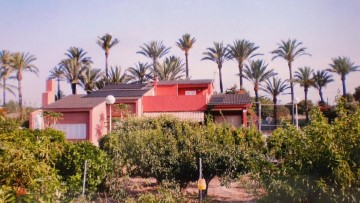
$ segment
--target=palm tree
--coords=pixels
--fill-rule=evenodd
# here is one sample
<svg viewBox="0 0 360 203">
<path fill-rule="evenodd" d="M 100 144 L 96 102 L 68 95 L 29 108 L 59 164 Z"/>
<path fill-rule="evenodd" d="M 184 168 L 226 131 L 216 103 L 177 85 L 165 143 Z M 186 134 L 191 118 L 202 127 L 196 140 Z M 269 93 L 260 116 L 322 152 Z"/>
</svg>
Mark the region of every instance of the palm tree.
<svg viewBox="0 0 360 203">
<path fill-rule="evenodd" d="M 306 52 L 306 50 L 308 48 L 302 47 L 303 42 L 299 42 L 295 39 L 291 40 L 292 39 L 288 39 L 286 42 L 282 40 L 280 44 L 278 44 L 279 47 L 275 50 L 271 52 L 275 56 L 271 59 L 273 60 L 277 58 L 282 58 L 286 60 L 287 61 L 290 75 L 289 79 L 290 83 L 291 94 L 292 114 L 292 120 L 293 124 L 295 122 L 294 117 L 294 90 L 293 86 L 292 69 L 292 64 L 295 59 L 303 55 L 307 55 L 312 56 Z"/>
<path fill-rule="evenodd" d="M 267 93 L 272 97 L 274 105 L 273 113 L 274 121 L 275 125 L 277 125 L 277 96 L 278 96 L 284 93 L 285 91 L 286 90 L 290 88 L 286 81 L 282 81 L 281 79 L 276 77 L 272 77 L 272 79 L 269 79 L 265 81 L 265 85 L 260 88 L 263 91 Z"/>
<path fill-rule="evenodd" d="M 315 73 L 313 73 L 314 87 L 319 90 L 320 101 L 323 105 L 325 103 L 323 98 L 323 94 L 322 89 L 324 86 L 325 88 L 328 83 L 335 81 L 332 78 L 333 76 L 327 73 L 329 72 L 323 70 L 319 70 Z"/>
<path fill-rule="evenodd" d="M 167 58 L 166 58 L 163 63 L 159 65 L 159 69 L 158 69 L 156 74 L 157 74 L 160 80 L 180 80 L 184 76 L 183 73 L 185 72 L 184 67 L 184 65 L 179 57 L 171 56 Z"/>
<path fill-rule="evenodd" d="M 141 54 L 151 59 L 152 59 L 153 65 L 154 75 L 154 79 L 156 79 L 157 75 L 156 76 L 157 68 L 157 60 L 164 56 L 165 55 L 170 51 L 170 47 L 166 47 L 161 40 L 160 42 L 157 41 L 152 41 L 147 44 L 145 44 L 142 46 L 140 46 L 141 51 L 135 52 Z"/>
<path fill-rule="evenodd" d="M 86 56 L 87 52 L 81 48 L 77 47 L 70 47 L 65 54 L 68 58 L 63 60 L 71 59 L 75 59 L 74 60 L 79 63 L 83 66 L 88 66 L 93 63 L 91 57 Z"/>
<path fill-rule="evenodd" d="M 33 55 L 28 54 L 30 53 L 24 53 L 22 53 L 18 52 L 14 53 L 10 63 L 13 70 L 16 74 L 16 78 L 18 81 L 18 90 L 19 102 L 19 106 L 22 113 L 22 86 L 23 72 L 28 71 L 38 75 L 39 70 L 38 69 L 33 63 L 36 59 L 37 58 Z"/>
<path fill-rule="evenodd" d="M 196 41 L 196 39 L 195 38 L 191 38 L 191 35 L 189 34 L 185 34 L 181 36 L 183 37 L 181 38 L 176 43 L 176 44 L 181 50 L 185 52 L 186 66 L 186 76 L 187 80 L 189 77 L 189 73 L 188 58 L 188 53 L 190 49 L 191 49 L 193 45 Z"/>
<path fill-rule="evenodd" d="M 360 71 L 359 66 L 355 66 L 353 62 L 347 57 L 338 57 L 332 59 L 332 64 L 329 64 L 331 68 L 329 69 L 327 69 L 327 71 L 335 73 L 337 73 L 341 78 L 343 89 L 343 95 L 345 98 L 346 94 L 346 86 L 345 82 L 346 80 L 346 76 L 352 72 L 359 71 Z"/>
<path fill-rule="evenodd" d="M 104 36 L 100 37 L 97 38 L 99 39 L 95 42 L 105 51 L 105 69 L 106 77 L 108 77 L 108 61 L 109 51 L 111 48 L 119 43 L 119 40 L 116 38 L 113 39 L 113 38 L 111 34 L 106 33 Z"/>
<path fill-rule="evenodd" d="M 92 61 L 90 57 L 86 56 L 87 52 L 85 52 L 82 48 L 74 47 L 70 47 L 65 54 L 67 58 L 62 60 L 59 65 L 61 69 L 64 73 L 64 75 L 67 81 L 71 84 L 72 94 L 76 94 L 77 93 L 76 89 L 76 85 L 80 84 L 80 78 L 82 77 L 82 73 L 87 69 L 88 69 L 93 62 Z"/>
<path fill-rule="evenodd" d="M 309 67 L 300 67 L 298 71 L 295 72 L 295 76 L 293 77 L 297 78 L 295 80 L 296 83 L 300 84 L 301 87 L 304 87 L 305 99 L 305 107 L 306 119 L 307 123 L 309 121 L 309 117 L 307 101 L 308 90 L 309 88 L 310 87 L 314 85 L 314 79 L 312 78 L 313 70 Z"/>
<path fill-rule="evenodd" d="M 259 55 L 261 54 L 257 54 L 253 53 L 260 47 L 255 46 L 255 44 L 250 42 L 246 40 L 235 40 L 233 44 L 234 45 L 228 45 L 228 47 L 229 55 L 230 59 L 234 59 L 238 61 L 238 65 L 240 81 L 240 89 L 243 89 L 243 63 L 248 59 L 250 59 L 255 56 Z"/>
<path fill-rule="evenodd" d="M 3 85 L 2 83 L 3 91 L 3 105 L 5 108 L 6 100 L 6 90 L 10 90 L 9 89 L 8 87 L 7 89 L 6 80 L 10 75 L 13 70 L 10 66 L 10 64 L 12 56 L 10 52 L 11 51 L 6 50 L 2 50 L 0 53 L 0 54 L 1 74 L 2 75 L 0 75 L 3 80 Z"/>
<path fill-rule="evenodd" d="M 108 77 L 105 77 L 105 80 L 101 81 L 105 84 L 103 85 L 114 84 L 125 84 L 130 81 L 131 78 L 127 75 L 126 71 L 122 72 L 121 68 L 120 66 L 110 67 L 110 72 Z"/>
<path fill-rule="evenodd" d="M 221 71 L 223 63 L 228 60 L 230 59 L 228 54 L 227 53 L 227 48 L 224 47 L 222 42 L 220 43 L 214 42 L 214 47 L 212 48 L 206 48 L 207 52 L 205 52 L 202 54 L 206 56 L 201 59 L 202 60 L 209 60 L 215 62 L 218 66 L 219 71 L 219 75 L 220 89 L 221 93 L 223 93 L 222 74 Z"/>
<path fill-rule="evenodd" d="M 92 91 L 97 89 L 96 84 L 97 82 L 101 80 L 104 74 L 101 70 L 102 69 L 86 69 L 83 73 L 81 78 L 80 79 L 81 84 L 84 88 L 84 90 L 88 93 L 86 94 L 90 94 Z"/>
<path fill-rule="evenodd" d="M 273 69 L 267 70 L 267 66 L 269 66 L 262 60 L 258 60 L 254 61 L 251 61 L 250 64 L 245 66 L 244 75 L 245 73 L 244 78 L 246 79 L 254 85 L 255 96 L 255 100 L 257 104 L 257 108 L 259 104 L 259 99 L 258 94 L 260 83 L 265 81 L 271 77 L 272 77 L 278 74 L 276 73 L 275 73 Z"/>
<path fill-rule="evenodd" d="M 60 66 L 55 66 L 51 71 L 50 69 L 50 74 L 48 78 L 49 79 L 56 79 L 58 84 L 58 89 L 56 99 L 57 100 L 61 99 L 60 80 L 61 82 L 64 78 L 64 73 Z"/>
<path fill-rule="evenodd" d="M 138 64 L 135 64 L 135 67 L 131 67 L 126 70 L 130 73 L 129 77 L 134 81 L 141 84 L 145 82 L 150 78 L 151 78 L 150 74 L 147 72 L 150 70 L 150 66 L 148 63 L 144 63 L 138 62 Z"/>
<path fill-rule="evenodd" d="M 82 76 L 83 72 L 87 70 L 88 68 L 88 66 L 84 66 L 74 58 L 75 59 L 71 59 L 63 60 L 60 67 L 62 71 L 64 74 L 64 76 L 69 84 L 71 84 L 72 94 L 77 94 L 77 89 L 76 87 L 79 83 L 80 85 L 80 79 Z"/>
</svg>

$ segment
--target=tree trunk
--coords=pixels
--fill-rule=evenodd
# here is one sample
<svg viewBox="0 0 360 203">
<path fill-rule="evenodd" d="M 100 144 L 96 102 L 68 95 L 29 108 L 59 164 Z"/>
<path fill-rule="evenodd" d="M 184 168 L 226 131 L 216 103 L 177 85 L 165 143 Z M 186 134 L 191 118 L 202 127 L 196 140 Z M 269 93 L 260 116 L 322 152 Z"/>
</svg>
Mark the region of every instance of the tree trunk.
<svg viewBox="0 0 360 203">
<path fill-rule="evenodd" d="M 7 106 L 6 105 L 6 79 L 4 76 L 3 81 L 3 107 Z"/>
<path fill-rule="evenodd" d="M 307 124 L 309 121 L 309 117 L 308 106 L 307 101 L 308 87 L 306 87 L 304 88 L 305 96 L 305 108 L 306 120 Z"/>
<path fill-rule="evenodd" d="M 323 98 L 323 94 L 321 86 L 319 89 L 320 101 L 321 103 L 325 103 Z"/>
<path fill-rule="evenodd" d="M 258 94 L 259 84 L 254 84 L 255 99 L 256 103 L 256 109 L 259 114 L 259 99 Z M 260 117 L 259 119 L 261 119 Z"/>
<path fill-rule="evenodd" d="M 157 69 L 156 60 L 154 57 L 153 62 L 153 75 L 154 73 L 153 77 L 154 75 L 154 80 L 158 79 L 157 78 Z"/>
<path fill-rule="evenodd" d="M 105 51 L 105 65 L 106 73 L 106 77 L 107 79 L 109 75 L 108 74 L 108 52 Z"/>
<path fill-rule="evenodd" d="M 240 90 L 244 89 L 243 88 L 243 73 L 242 68 L 243 70 L 243 66 L 242 62 L 239 62 L 238 69 L 239 67 L 239 71 L 240 83 Z"/>
<path fill-rule="evenodd" d="M 275 128 L 277 128 L 277 120 L 278 122 L 277 113 L 277 98 L 275 97 L 273 97 L 274 108 L 273 109 L 273 114 L 274 120 Z"/>
<path fill-rule="evenodd" d="M 75 83 L 73 83 L 71 84 L 72 94 L 75 95 L 77 94 L 76 89 L 76 85 L 78 84 Z"/>
<path fill-rule="evenodd" d="M 219 64 L 218 66 L 219 72 L 219 76 L 220 90 L 222 94 L 223 92 L 223 87 L 222 78 L 222 74 L 221 70 L 222 68 L 222 64 Z"/>
<path fill-rule="evenodd" d="M 341 78 L 343 89 L 343 97 L 346 97 L 346 87 L 345 80 L 345 76 L 342 76 Z"/>
<path fill-rule="evenodd" d="M 19 101 L 20 113 L 22 119 L 23 112 L 22 99 L 22 85 L 21 80 L 18 80 L 18 91 Z"/>
<path fill-rule="evenodd" d="M 294 115 L 294 90 L 293 85 L 292 70 L 292 65 L 290 61 L 289 60 L 288 64 L 290 75 L 290 81 L 291 97 L 291 106 L 292 104 L 291 113 L 291 119 L 293 124 L 295 124 Z"/>
<path fill-rule="evenodd" d="M 189 53 L 185 52 L 186 66 L 186 79 L 189 79 L 189 73 L 188 60 L 188 54 Z"/>
<path fill-rule="evenodd" d="M 57 83 L 58 81 L 58 87 L 57 100 L 59 100 L 61 96 L 60 87 L 60 80 L 59 77 Z"/>
</svg>

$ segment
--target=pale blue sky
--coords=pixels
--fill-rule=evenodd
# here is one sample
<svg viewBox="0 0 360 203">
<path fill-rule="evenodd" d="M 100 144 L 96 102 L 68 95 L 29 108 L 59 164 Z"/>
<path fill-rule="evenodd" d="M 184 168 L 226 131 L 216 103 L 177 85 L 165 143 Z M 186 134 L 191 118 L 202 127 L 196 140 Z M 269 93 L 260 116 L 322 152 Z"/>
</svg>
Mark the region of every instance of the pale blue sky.
<svg viewBox="0 0 360 203">
<path fill-rule="evenodd" d="M 288 38 L 295 38 L 303 42 L 312 56 L 303 56 L 294 62 L 294 71 L 301 66 L 310 66 L 316 70 L 328 68 L 332 57 L 343 56 L 349 57 L 360 66 L 360 1 L 356 0 L 339 1 L 331 0 L 271 0 L 202 0 L 185 0 L 181 1 L 169 0 L 157 0 L 149 1 L 131 0 L 125 1 L 65 0 L 59 1 L 37 0 L 0 0 L 0 49 L 29 52 L 37 57 L 35 63 L 40 70 L 39 78 L 26 72 L 24 78 L 24 102 L 31 105 L 40 106 L 41 94 L 45 89 L 45 80 L 48 76 L 51 69 L 63 58 L 66 51 L 70 46 L 77 46 L 85 49 L 94 61 L 94 68 L 104 68 L 104 54 L 100 47 L 95 43 L 96 37 L 110 32 L 121 41 L 110 52 L 109 65 L 119 65 L 124 69 L 138 62 L 150 62 L 150 60 L 136 53 L 141 45 L 152 40 L 163 41 L 165 45 L 172 47 L 170 54 L 184 57 L 183 53 L 175 46 L 175 42 L 185 33 L 189 33 L 197 39 L 189 55 L 190 73 L 193 79 L 215 78 L 216 89 L 219 89 L 216 64 L 208 61 L 201 61 L 202 55 L 206 48 L 212 46 L 213 41 L 223 41 L 226 45 L 237 39 L 247 39 L 259 46 L 259 52 L 265 54 L 257 58 L 266 60 L 273 69 L 285 80 L 289 74 L 286 62 L 281 59 L 271 60 L 272 56 L 269 52 L 277 48 L 277 43 Z M 223 70 L 223 77 L 225 90 L 238 83 L 237 64 L 234 60 L 224 63 Z M 325 89 L 324 94 L 331 103 L 341 89 L 340 77 L 334 74 L 335 81 Z M 347 77 L 347 84 L 348 92 L 354 92 L 354 88 L 360 85 L 360 71 Z M 313 89 L 309 93 L 309 98 L 315 101 L 319 100 L 318 92 Z M 303 89 L 296 85 L 295 92 L 297 97 L 304 99 Z M 66 94 L 70 94 L 70 85 L 64 82 L 60 85 Z M 251 84 L 246 81 L 245 88 L 253 93 Z M 288 102 L 290 96 L 281 96 L 282 103 Z"/>
</svg>

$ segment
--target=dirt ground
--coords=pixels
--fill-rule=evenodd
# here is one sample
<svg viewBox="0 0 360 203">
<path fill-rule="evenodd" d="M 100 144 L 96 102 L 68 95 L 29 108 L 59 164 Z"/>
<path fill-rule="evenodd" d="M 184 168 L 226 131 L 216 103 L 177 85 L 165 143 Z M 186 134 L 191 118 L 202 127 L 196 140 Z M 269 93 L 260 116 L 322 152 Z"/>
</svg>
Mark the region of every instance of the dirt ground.
<svg viewBox="0 0 360 203">
<path fill-rule="evenodd" d="M 254 186 L 248 181 L 237 182 L 231 183 L 229 187 L 221 186 L 219 178 L 214 178 L 210 183 L 208 191 L 208 200 L 211 202 L 223 202 L 230 203 L 251 202 L 255 202 L 263 192 L 261 189 L 258 189 L 256 194 L 253 190 Z M 133 189 L 133 192 L 139 193 L 147 191 L 153 191 L 156 184 L 156 180 L 154 179 L 130 178 L 131 184 L 136 185 Z M 184 190 L 185 196 L 197 197 L 198 195 L 197 183 L 192 183 Z"/>
</svg>

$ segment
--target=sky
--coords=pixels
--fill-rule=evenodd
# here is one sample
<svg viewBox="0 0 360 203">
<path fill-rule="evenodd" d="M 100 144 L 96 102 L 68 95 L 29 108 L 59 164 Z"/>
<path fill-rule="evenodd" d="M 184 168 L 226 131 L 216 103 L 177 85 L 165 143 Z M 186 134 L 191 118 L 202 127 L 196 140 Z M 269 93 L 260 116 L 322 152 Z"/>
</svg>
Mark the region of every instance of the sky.
<svg viewBox="0 0 360 203">
<path fill-rule="evenodd" d="M 140 46 L 153 40 L 161 41 L 167 46 L 172 48 L 169 55 L 176 55 L 184 59 L 184 54 L 175 44 L 182 35 L 188 33 L 197 39 L 189 54 L 189 71 L 192 79 L 215 79 L 215 88 L 219 92 L 218 70 L 216 64 L 210 61 L 202 61 L 203 53 L 216 42 L 231 44 L 238 39 L 246 39 L 259 46 L 258 53 L 264 54 L 254 59 L 262 59 L 284 79 L 290 77 L 286 61 L 280 58 L 273 60 L 270 52 L 276 49 L 281 40 L 298 39 L 312 56 L 301 56 L 293 62 L 293 73 L 300 67 L 308 66 L 316 70 L 323 70 L 329 67 L 332 58 L 343 56 L 349 57 L 356 65 L 360 65 L 360 0 L 341 0 L 255 0 L 151 0 L 101 0 L 63 0 L 59 1 L 37 0 L 0 0 L 0 48 L 16 52 L 29 52 L 38 58 L 34 63 L 40 70 L 39 76 L 29 73 L 24 73 L 23 86 L 24 105 L 41 107 L 41 93 L 45 91 L 45 80 L 49 75 L 49 71 L 65 58 L 64 52 L 71 46 L 83 48 L 94 61 L 93 67 L 104 69 L 105 59 L 104 52 L 96 43 L 97 37 L 109 33 L 120 40 L 119 44 L 110 50 L 109 65 L 119 65 L 124 70 L 138 62 L 152 62 L 148 58 L 136 53 Z M 226 61 L 222 68 L 224 89 L 228 89 L 235 84 L 239 87 L 237 61 Z M 336 96 L 343 92 L 339 75 L 334 75 L 335 82 L 328 85 L 324 92 L 324 98 L 333 104 Z M 360 71 L 349 75 L 346 80 L 348 92 L 353 94 L 355 87 L 360 86 Z M 314 102 L 319 101 L 318 91 L 312 87 L 309 92 L 309 98 Z M 295 98 L 304 99 L 303 88 L 295 85 Z M 61 88 L 66 95 L 71 94 L 70 84 L 62 81 Z M 244 87 L 254 96 L 253 85 L 245 80 Z M 290 102 L 290 95 L 284 95 L 278 98 L 282 104 Z M 7 97 L 17 101 L 17 95 Z M 78 93 L 85 93 L 79 86 Z M 266 96 L 265 92 L 260 92 L 259 96 Z M 16 81 L 10 82 L 16 86 Z"/>
</svg>

